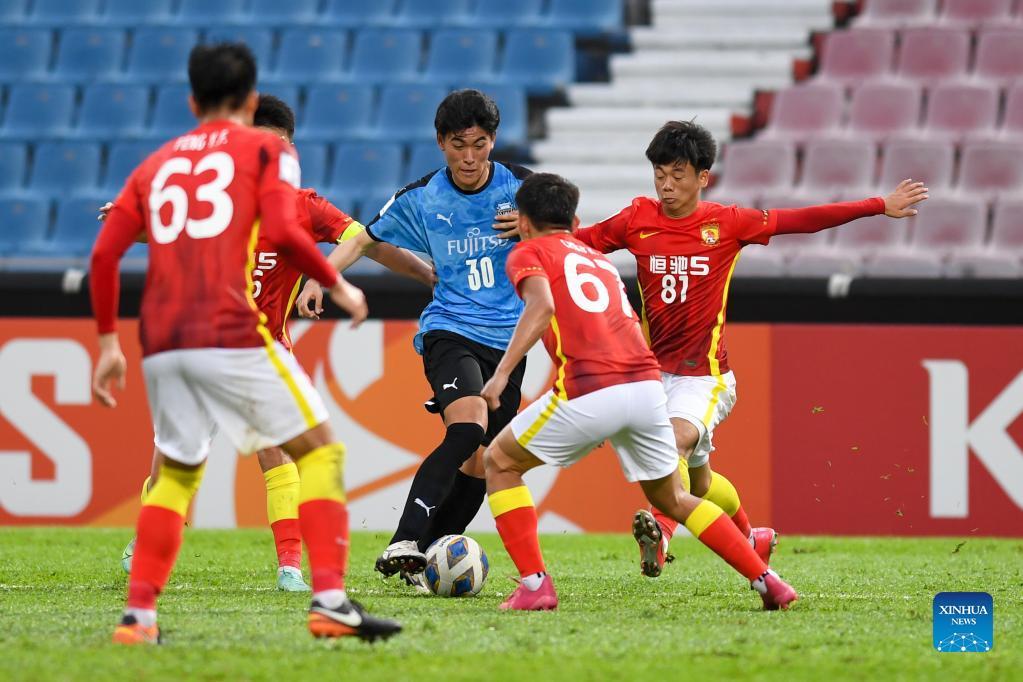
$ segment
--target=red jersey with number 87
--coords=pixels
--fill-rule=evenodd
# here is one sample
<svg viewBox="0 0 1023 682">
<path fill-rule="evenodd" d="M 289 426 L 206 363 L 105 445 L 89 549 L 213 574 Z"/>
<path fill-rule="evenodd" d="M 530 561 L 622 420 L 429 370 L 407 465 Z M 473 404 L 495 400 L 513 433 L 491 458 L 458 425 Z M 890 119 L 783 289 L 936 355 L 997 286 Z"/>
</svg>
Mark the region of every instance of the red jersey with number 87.
<svg viewBox="0 0 1023 682">
<path fill-rule="evenodd" d="M 517 290 L 526 278 L 536 276 L 548 279 L 556 310 L 542 340 L 557 370 L 555 390 L 563 398 L 572 399 L 609 386 L 640 381 L 661 379 L 657 361 L 647 345 L 616 268 L 601 254 L 580 242 L 566 232 L 557 232 L 521 242 L 516 245 L 507 259 L 506 272 Z"/>
<path fill-rule="evenodd" d="M 686 376 L 715 376 L 728 371 L 727 354 L 723 337 L 729 284 L 742 247 L 749 243 L 765 244 L 775 231 L 775 215 L 769 211 L 742 208 L 701 201 L 693 215 L 673 220 L 662 213 L 660 201 L 641 196 L 615 216 L 574 233 L 580 241 L 604 253 L 627 248 L 635 257 L 643 304 L 643 315 L 652 348 L 664 372 Z"/>
</svg>

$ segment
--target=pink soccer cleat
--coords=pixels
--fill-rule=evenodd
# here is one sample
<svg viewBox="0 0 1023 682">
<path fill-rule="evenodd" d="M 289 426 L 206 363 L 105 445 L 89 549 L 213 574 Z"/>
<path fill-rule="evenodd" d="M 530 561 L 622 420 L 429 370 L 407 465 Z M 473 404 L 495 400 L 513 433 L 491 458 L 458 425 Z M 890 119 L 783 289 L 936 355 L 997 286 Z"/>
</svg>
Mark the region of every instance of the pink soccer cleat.
<svg viewBox="0 0 1023 682">
<path fill-rule="evenodd" d="M 540 587 L 534 591 L 528 589 L 524 584 L 520 584 L 499 607 L 502 610 L 518 610 L 529 611 L 552 610 L 556 609 L 558 605 L 558 599 L 554 588 L 553 581 L 550 575 L 545 575 Z"/>
<path fill-rule="evenodd" d="M 778 535 L 774 529 L 765 527 L 757 527 L 751 529 L 751 543 L 754 549 L 765 564 L 769 565 L 771 556 L 774 552 L 778 542 Z"/>
<path fill-rule="evenodd" d="M 668 540 L 656 519 L 648 510 L 642 509 L 635 513 L 633 523 L 633 535 L 639 547 L 640 553 L 642 574 L 648 577 L 658 577 L 661 573 L 665 563 L 673 561 L 674 557 L 667 553 Z"/>
<path fill-rule="evenodd" d="M 793 602 L 797 600 L 798 596 L 794 589 L 782 580 L 775 571 L 769 569 L 761 577 L 751 582 L 751 587 L 761 595 L 765 610 L 776 610 L 780 609 L 787 610 Z"/>
</svg>

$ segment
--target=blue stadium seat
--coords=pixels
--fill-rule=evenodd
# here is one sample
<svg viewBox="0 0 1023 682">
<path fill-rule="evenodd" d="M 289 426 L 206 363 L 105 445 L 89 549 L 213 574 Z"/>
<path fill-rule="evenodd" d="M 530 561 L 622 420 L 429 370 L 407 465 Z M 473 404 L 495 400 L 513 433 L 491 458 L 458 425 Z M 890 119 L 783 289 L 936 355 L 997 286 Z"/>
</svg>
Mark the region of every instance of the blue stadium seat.
<svg viewBox="0 0 1023 682">
<path fill-rule="evenodd" d="M 126 42 L 124 31 L 115 29 L 89 28 L 68 28 L 61 33 L 53 77 L 58 80 L 87 81 L 114 76 L 120 72 Z"/>
<path fill-rule="evenodd" d="M 525 90 L 522 86 L 495 84 L 488 84 L 469 84 L 465 86 L 480 90 L 492 98 L 498 106 L 501 120 L 497 134 L 496 147 L 501 148 L 524 146 L 528 140 L 528 102 Z"/>
<path fill-rule="evenodd" d="M 364 224 L 369 224 L 376 216 L 379 212 L 390 200 L 394 194 L 399 188 L 395 187 L 394 189 L 383 192 L 377 192 L 365 194 L 359 198 L 358 205 L 352 209 L 357 210 L 356 217 Z"/>
<path fill-rule="evenodd" d="M 149 105 L 149 88 L 141 85 L 97 84 L 86 87 L 78 119 L 77 136 L 83 138 L 97 139 L 138 137 L 144 133 Z"/>
<path fill-rule="evenodd" d="M 320 20 L 320 24 L 328 26 L 337 26 L 349 28 L 360 28 L 365 26 L 382 25 L 390 25 L 397 0 L 366 0 L 354 2 L 350 0 L 329 0 Z"/>
<path fill-rule="evenodd" d="M 290 106 L 298 117 L 300 110 L 300 90 L 299 86 L 277 81 L 257 83 L 257 90 L 261 93 L 271 94 L 282 100 Z"/>
<path fill-rule="evenodd" d="M 257 61 L 259 73 L 268 72 L 271 66 L 273 47 L 273 35 L 270 29 L 247 27 L 219 27 L 208 30 L 205 36 L 205 42 L 209 43 L 230 42 L 242 42 L 249 46 Z"/>
<path fill-rule="evenodd" d="M 305 142 L 297 145 L 300 161 L 302 186 L 317 189 L 326 185 L 328 147 L 325 143 Z"/>
<path fill-rule="evenodd" d="M 417 142 L 410 145 L 410 155 L 409 162 L 403 175 L 403 182 L 407 184 L 419 179 L 431 172 L 446 166 L 445 157 L 434 140 L 427 142 Z"/>
<path fill-rule="evenodd" d="M 448 25 L 467 25 L 471 19 L 470 4 L 469 0 L 401 0 L 397 13 L 389 25 L 428 29 Z"/>
<path fill-rule="evenodd" d="M 507 33 L 503 63 L 497 80 L 502 83 L 525 86 L 529 92 L 538 94 L 547 93 L 564 87 L 575 78 L 575 59 L 574 42 L 570 33 L 562 31 L 528 30 L 514 30 Z"/>
<path fill-rule="evenodd" d="M 42 196 L 64 197 L 76 194 L 95 193 L 98 187 L 100 164 L 100 147 L 99 143 L 81 142 L 43 142 L 36 146 L 34 162 L 29 182 L 29 191 Z"/>
<path fill-rule="evenodd" d="M 8 195 L 17 193 L 22 190 L 25 179 L 27 163 L 27 147 L 24 143 L 10 142 L 0 142 L 0 194 Z"/>
<path fill-rule="evenodd" d="M 164 25 L 170 23 L 174 20 L 172 10 L 173 0 L 106 0 L 105 7 L 101 20 L 102 24 L 108 26 L 116 26 L 135 27 L 143 25 Z"/>
<path fill-rule="evenodd" d="M 118 142 L 111 145 L 103 185 L 103 193 L 113 199 L 120 191 L 131 172 L 144 161 L 146 157 L 156 149 L 156 142 L 136 141 L 134 142 Z"/>
<path fill-rule="evenodd" d="M 149 128 L 148 137 L 161 141 L 183 134 L 196 126 L 196 120 L 189 108 L 187 99 L 190 93 L 190 88 L 186 85 L 169 85 L 159 88 L 157 92 L 152 121 Z"/>
<path fill-rule="evenodd" d="M 133 43 L 128 57 L 127 78 L 138 81 L 162 84 L 187 81 L 187 61 L 189 53 L 198 40 L 197 31 L 177 28 L 141 28 L 134 32 Z"/>
<path fill-rule="evenodd" d="M 591 35 L 622 30 L 624 17 L 622 0 L 552 0 L 547 19 L 548 25 L 552 28 L 567 30 L 584 35 Z"/>
<path fill-rule="evenodd" d="M 334 85 L 311 85 L 307 92 L 307 101 L 298 131 L 298 137 L 302 139 L 361 139 L 370 135 L 374 103 L 374 87 L 362 85 Z"/>
<path fill-rule="evenodd" d="M 477 0 L 470 22 L 473 25 L 490 26 L 508 28 L 527 28 L 536 26 L 542 23 L 543 0 Z"/>
<path fill-rule="evenodd" d="M 33 23 L 52 26 L 59 26 L 94 23 L 99 20 L 100 0 L 34 0 L 33 7 L 29 20 Z"/>
<path fill-rule="evenodd" d="M 426 80 L 445 85 L 456 84 L 471 79 L 488 79 L 493 76 L 497 50 L 497 34 L 491 31 L 447 29 L 434 32 L 431 37 L 424 76 Z"/>
<path fill-rule="evenodd" d="M 383 83 L 404 80 L 412 80 L 416 78 L 421 56 L 422 36 L 420 32 L 411 30 L 368 29 L 357 32 L 356 36 L 349 75 L 355 82 L 364 83 L 368 82 Z"/>
<path fill-rule="evenodd" d="M 435 138 L 434 120 L 437 106 L 447 94 L 446 88 L 432 86 L 396 85 L 382 88 L 380 110 L 376 126 L 378 137 L 405 141 L 421 141 Z"/>
<path fill-rule="evenodd" d="M 37 80 L 46 74 L 52 46 L 52 32 L 48 30 L 15 28 L 0 28 L 0 82 L 5 82 L 24 80 Z"/>
<path fill-rule="evenodd" d="M 253 0 L 248 22 L 255 25 L 286 26 L 305 25 L 318 23 L 319 17 L 318 9 L 320 0 L 289 0 L 285 2 L 278 0 Z"/>
<path fill-rule="evenodd" d="M 50 202 L 45 198 L 16 198 L 0 199 L 0 223 L 4 228 L 0 235 L 0 253 L 6 255 L 14 253 L 30 252 L 36 248 L 45 240 L 49 225 Z"/>
<path fill-rule="evenodd" d="M 393 192 L 399 187 L 402 162 L 402 146 L 396 143 L 374 142 L 352 142 L 339 144 L 335 149 L 331 175 L 329 196 L 334 196 L 339 193 L 362 194 L 377 192 Z"/>
<path fill-rule="evenodd" d="M 318 30 L 306 28 L 285 30 L 282 34 L 276 65 L 270 74 L 273 80 L 298 83 L 319 82 L 326 80 L 340 80 L 343 74 L 344 58 L 347 50 L 348 36 L 346 32 L 337 30 Z"/>
<path fill-rule="evenodd" d="M 74 109 L 74 87 L 67 85 L 54 85 L 25 83 L 10 86 L 8 104 L 3 126 L 0 130 L 0 137 L 13 138 L 29 138 L 66 135 L 69 130 Z"/>
<path fill-rule="evenodd" d="M 362 222 L 359 212 L 360 198 L 359 194 L 340 191 L 335 188 L 327 187 L 323 192 L 317 191 L 332 204 L 340 210 L 353 218 Z M 328 255 L 333 249 L 335 245 L 330 245 L 320 244 L 319 246 L 324 255 Z"/>
<path fill-rule="evenodd" d="M 99 207 L 105 203 L 104 198 L 95 195 L 87 197 L 79 197 L 61 200 L 57 202 L 56 218 L 53 234 L 50 240 L 53 252 L 68 256 L 84 256 L 90 253 L 102 223 L 96 219 Z"/>
<path fill-rule="evenodd" d="M 27 17 L 28 0 L 4 0 L 0 5 L 0 23 L 13 24 L 19 24 L 24 22 Z"/>
<path fill-rule="evenodd" d="M 182 0 L 176 17 L 179 24 L 188 26 L 207 27 L 246 23 L 248 18 L 245 8 L 246 0 L 217 0 L 213 3 L 209 0 Z"/>
</svg>

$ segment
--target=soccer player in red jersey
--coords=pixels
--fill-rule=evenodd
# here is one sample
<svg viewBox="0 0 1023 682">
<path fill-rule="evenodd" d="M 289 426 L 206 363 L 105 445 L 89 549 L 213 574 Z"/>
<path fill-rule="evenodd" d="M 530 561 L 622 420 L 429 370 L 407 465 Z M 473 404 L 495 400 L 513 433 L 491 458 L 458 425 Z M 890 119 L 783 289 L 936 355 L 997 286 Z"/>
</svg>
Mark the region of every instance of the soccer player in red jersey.
<svg viewBox="0 0 1023 682">
<path fill-rule="evenodd" d="M 912 206 L 928 197 L 923 183 L 904 180 L 888 197 L 804 208 L 759 210 L 722 205 L 700 200 L 716 155 L 716 145 L 708 130 L 694 123 L 670 121 L 658 131 L 645 153 L 653 168 L 657 199 L 639 197 L 615 216 L 575 233 L 580 242 L 606 254 L 624 248 L 635 256 L 643 304 L 643 316 L 652 350 L 659 361 L 685 487 L 698 497 L 712 501 L 725 510 L 766 563 L 778 539 L 771 528 L 751 528 L 734 486 L 709 464 L 714 428 L 726 418 L 736 402 L 735 379 L 729 367 L 723 335 L 730 282 L 741 250 L 746 244 L 767 244 L 772 235 L 817 232 L 862 217 L 883 214 L 897 219 L 917 214 Z M 642 572 L 651 577 L 659 576 L 666 557 L 668 543 L 678 523 L 655 506 L 651 511 L 640 510 L 633 519 L 633 531 L 640 548 Z"/>
<path fill-rule="evenodd" d="M 766 609 L 788 608 L 798 595 L 770 569 L 718 505 L 687 493 L 678 474 L 678 459 L 657 360 L 646 343 L 616 268 L 602 255 L 572 236 L 579 193 L 575 186 L 554 174 L 535 174 L 525 179 L 516 195 L 522 242 L 515 246 L 507 262 L 507 274 L 526 304 L 508 349 L 481 394 L 491 406 L 496 405 L 515 366 L 541 336 L 558 372 L 554 387 L 518 414 L 487 449 L 484 458 L 488 497 L 499 533 L 522 578 L 519 587 L 501 604 L 502 609 L 541 610 L 557 608 L 558 600 L 538 543 L 536 510 L 521 475 L 542 464 L 566 467 L 582 458 L 606 439 L 612 442 L 627 480 L 639 482 L 649 502 L 689 530 L 751 582 L 762 597 Z"/>
<path fill-rule="evenodd" d="M 265 481 L 268 522 L 273 535 L 278 562 L 276 585 L 282 591 L 297 592 L 310 590 L 301 573 L 301 535 L 298 518 L 299 478 L 297 467 L 284 451 L 277 447 L 262 449 L 256 455 Z M 253 271 L 253 298 L 267 319 L 266 326 L 276 340 L 291 351 L 292 345 L 287 325 L 299 288 L 302 273 L 281 258 L 276 248 L 264 234 L 257 243 L 255 267 Z M 365 227 L 309 188 L 297 191 L 296 213 L 300 227 L 320 243 L 340 243 L 364 231 Z M 254 126 L 267 131 L 292 144 L 295 130 L 295 114 L 286 103 L 273 95 L 261 94 L 254 118 Z M 367 255 L 393 271 L 432 286 L 432 268 L 410 252 L 384 243 L 375 243 Z M 142 501 L 157 478 L 162 459 L 156 450 L 150 476 L 143 484 Z M 122 567 L 129 573 L 135 541 L 133 538 L 122 554 Z"/>
<path fill-rule="evenodd" d="M 109 214 L 93 250 L 90 287 L 101 352 L 93 378 L 93 393 L 105 406 L 116 407 L 111 385 L 123 385 L 126 367 L 116 331 L 120 258 L 144 230 L 150 245 L 147 279 L 139 317 L 143 367 L 157 446 L 165 460 L 140 512 L 126 607 L 112 639 L 120 644 L 159 643 L 155 601 L 166 583 L 180 548 L 185 514 L 198 487 L 214 433 L 222 428 L 241 452 L 279 445 L 295 460 L 300 475 L 299 520 L 312 571 L 313 597 L 307 625 L 314 636 L 380 638 L 400 632 L 399 624 L 371 616 L 345 595 L 344 584 L 348 546 L 348 523 L 342 479 L 344 448 L 327 424 L 325 405 L 292 355 L 272 337 L 252 297 L 252 264 L 259 235 L 266 234 L 284 259 L 330 288 L 331 297 L 359 323 L 368 315 L 364 296 L 334 271 L 307 234 L 297 228 L 295 210 L 301 168 L 290 144 L 273 135 L 250 127 L 257 104 L 255 59 L 243 44 L 196 45 L 189 58 L 190 105 L 200 124 L 189 133 L 170 140 L 132 172 Z"/>
</svg>

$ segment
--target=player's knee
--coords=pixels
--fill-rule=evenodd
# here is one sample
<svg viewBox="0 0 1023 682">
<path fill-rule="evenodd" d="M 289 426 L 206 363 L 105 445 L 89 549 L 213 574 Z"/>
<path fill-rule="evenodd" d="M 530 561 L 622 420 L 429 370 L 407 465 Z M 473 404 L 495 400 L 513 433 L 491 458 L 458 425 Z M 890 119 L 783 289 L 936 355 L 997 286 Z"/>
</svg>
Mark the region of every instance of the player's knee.
<svg viewBox="0 0 1023 682">
<path fill-rule="evenodd" d="M 485 432 L 481 424 L 463 422 L 450 424 L 447 428 L 444 441 L 446 446 L 444 452 L 449 453 L 452 458 L 453 467 L 460 467 L 464 462 L 472 457 L 480 447 L 485 437 Z"/>
</svg>

